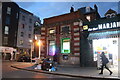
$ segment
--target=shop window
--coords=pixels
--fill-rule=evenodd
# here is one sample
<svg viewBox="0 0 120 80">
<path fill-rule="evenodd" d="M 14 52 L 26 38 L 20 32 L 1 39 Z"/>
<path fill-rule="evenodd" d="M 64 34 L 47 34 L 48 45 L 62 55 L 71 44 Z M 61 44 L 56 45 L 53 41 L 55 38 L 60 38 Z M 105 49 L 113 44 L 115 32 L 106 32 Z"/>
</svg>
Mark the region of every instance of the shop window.
<svg viewBox="0 0 120 80">
<path fill-rule="evenodd" d="M 61 41 L 61 53 L 70 53 L 70 38 L 63 38 Z"/>
<path fill-rule="evenodd" d="M 8 44 L 8 37 L 4 37 L 3 44 L 6 45 Z"/>
<path fill-rule="evenodd" d="M 55 41 L 49 41 L 49 51 L 48 55 L 53 56 L 55 55 L 56 48 L 55 47 Z"/>
<path fill-rule="evenodd" d="M 4 34 L 8 34 L 9 32 L 9 27 L 7 26 L 5 26 L 5 29 Z"/>
<path fill-rule="evenodd" d="M 7 14 L 11 14 L 11 7 L 7 7 Z"/>
</svg>

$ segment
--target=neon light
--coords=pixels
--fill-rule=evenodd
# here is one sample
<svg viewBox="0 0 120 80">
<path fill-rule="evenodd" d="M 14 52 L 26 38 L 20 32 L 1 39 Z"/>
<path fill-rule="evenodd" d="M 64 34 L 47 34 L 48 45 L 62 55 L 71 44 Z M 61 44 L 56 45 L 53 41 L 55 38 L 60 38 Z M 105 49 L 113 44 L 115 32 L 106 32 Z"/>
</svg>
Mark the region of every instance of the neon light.
<svg viewBox="0 0 120 80">
<path fill-rule="evenodd" d="M 70 38 L 63 38 L 61 41 L 61 53 L 70 53 Z"/>
</svg>

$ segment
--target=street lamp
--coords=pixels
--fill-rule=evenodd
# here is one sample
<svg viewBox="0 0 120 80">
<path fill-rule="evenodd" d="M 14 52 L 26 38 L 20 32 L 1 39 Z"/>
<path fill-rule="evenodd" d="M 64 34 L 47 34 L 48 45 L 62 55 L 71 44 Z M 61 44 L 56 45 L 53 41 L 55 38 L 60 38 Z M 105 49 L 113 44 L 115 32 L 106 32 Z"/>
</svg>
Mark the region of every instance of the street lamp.
<svg viewBox="0 0 120 80">
<path fill-rule="evenodd" d="M 41 42 L 42 41 L 38 40 L 39 52 L 39 58 L 40 60 L 41 50 Z"/>
<path fill-rule="evenodd" d="M 31 64 L 32 62 L 32 57 L 33 45 L 33 40 L 29 40 L 29 41 L 31 44 L 31 54 L 30 52 L 31 56 Z"/>
</svg>

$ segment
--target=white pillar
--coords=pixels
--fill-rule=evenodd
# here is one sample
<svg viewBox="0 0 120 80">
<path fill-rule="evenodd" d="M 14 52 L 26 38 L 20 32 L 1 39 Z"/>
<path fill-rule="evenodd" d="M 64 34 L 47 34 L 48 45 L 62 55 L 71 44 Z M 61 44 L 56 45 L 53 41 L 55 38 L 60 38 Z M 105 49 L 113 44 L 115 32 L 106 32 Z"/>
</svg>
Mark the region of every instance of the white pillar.
<svg viewBox="0 0 120 80">
<path fill-rule="evenodd" d="M 31 56 L 31 64 L 32 62 L 32 56 L 33 46 L 32 48 L 33 44 L 32 46 L 33 42 L 31 42 L 31 54 L 30 52 Z"/>
<path fill-rule="evenodd" d="M 13 60 L 13 52 L 11 52 L 11 59 L 9 60 Z"/>
<path fill-rule="evenodd" d="M 120 77 L 120 38 L 118 38 L 118 77 Z"/>
<path fill-rule="evenodd" d="M 41 52 L 41 43 L 39 39 L 39 58 L 40 60 Z"/>
</svg>

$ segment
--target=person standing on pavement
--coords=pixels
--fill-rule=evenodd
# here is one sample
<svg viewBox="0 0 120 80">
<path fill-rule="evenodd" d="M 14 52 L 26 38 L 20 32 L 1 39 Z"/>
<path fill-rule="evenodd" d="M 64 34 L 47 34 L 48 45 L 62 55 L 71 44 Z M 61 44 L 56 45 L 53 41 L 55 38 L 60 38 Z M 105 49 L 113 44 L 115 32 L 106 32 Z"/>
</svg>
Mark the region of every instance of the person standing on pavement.
<svg viewBox="0 0 120 80">
<path fill-rule="evenodd" d="M 103 74 L 104 66 L 110 73 L 111 76 L 113 72 L 108 68 L 107 63 L 109 63 L 109 61 L 107 57 L 106 57 L 104 52 L 102 52 L 100 56 L 101 56 L 102 64 L 101 68 L 101 72 L 98 74 Z"/>
</svg>

